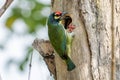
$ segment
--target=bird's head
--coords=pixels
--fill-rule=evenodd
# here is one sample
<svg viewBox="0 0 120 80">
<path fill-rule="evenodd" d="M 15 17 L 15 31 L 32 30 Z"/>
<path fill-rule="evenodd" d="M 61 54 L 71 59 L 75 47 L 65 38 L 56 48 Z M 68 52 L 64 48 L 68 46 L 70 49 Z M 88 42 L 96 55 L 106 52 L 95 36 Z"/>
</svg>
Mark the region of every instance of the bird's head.
<svg viewBox="0 0 120 80">
<path fill-rule="evenodd" d="M 59 20 L 61 18 L 62 14 L 62 12 L 58 11 L 57 11 L 53 13 L 55 15 L 53 15 L 55 20 Z"/>
<path fill-rule="evenodd" d="M 68 16 L 68 13 L 67 12 L 63 12 L 57 11 L 53 13 L 53 16 L 55 20 L 60 20 L 64 19 L 67 14 Z"/>
<path fill-rule="evenodd" d="M 54 20 L 64 25 L 65 29 L 67 29 L 69 25 L 72 21 L 72 19 L 69 13 L 65 12 L 63 12 L 57 11 L 53 13 L 53 16 Z"/>
</svg>

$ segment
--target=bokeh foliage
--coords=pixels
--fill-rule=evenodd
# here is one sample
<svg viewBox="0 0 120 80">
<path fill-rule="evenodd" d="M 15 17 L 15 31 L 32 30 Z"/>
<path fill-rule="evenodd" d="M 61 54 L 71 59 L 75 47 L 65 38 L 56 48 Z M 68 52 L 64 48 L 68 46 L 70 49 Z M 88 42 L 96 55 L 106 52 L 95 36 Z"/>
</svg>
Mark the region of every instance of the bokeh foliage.
<svg viewBox="0 0 120 80">
<path fill-rule="evenodd" d="M 44 4 L 37 0 L 18 0 L 15 6 L 15 7 L 12 8 L 12 12 L 8 18 L 7 18 L 5 23 L 6 27 L 7 28 L 12 31 L 13 34 L 15 34 L 13 30 L 13 25 L 17 20 L 21 20 L 25 23 L 28 30 L 27 30 L 26 34 L 33 35 L 35 31 L 36 32 L 38 28 L 38 27 L 43 26 L 47 25 L 46 24 L 47 16 L 43 15 L 42 13 L 43 9 L 46 9 L 44 8 L 51 6 L 48 4 Z M 29 57 L 33 50 L 33 48 L 29 46 L 25 48 L 27 49 L 25 50 L 27 50 L 25 54 L 26 54 L 26 55 L 22 61 L 18 61 L 13 59 L 10 59 L 7 63 L 7 65 L 11 65 L 9 64 L 13 63 L 17 64 L 19 69 L 22 71 L 24 71 L 24 69 L 26 65 L 26 64 L 29 60 Z"/>
<path fill-rule="evenodd" d="M 27 24 L 28 29 L 29 33 L 35 32 L 36 29 L 38 25 L 40 25 L 45 26 L 47 17 L 41 14 L 41 12 L 45 7 L 49 7 L 49 5 L 38 2 L 38 0 L 19 0 L 15 7 L 12 9 L 12 13 L 8 18 L 6 21 L 6 23 L 5 23 L 8 28 L 11 29 L 12 29 L 13 24 L 16 20 L 21 19 Z"/>
</svg>

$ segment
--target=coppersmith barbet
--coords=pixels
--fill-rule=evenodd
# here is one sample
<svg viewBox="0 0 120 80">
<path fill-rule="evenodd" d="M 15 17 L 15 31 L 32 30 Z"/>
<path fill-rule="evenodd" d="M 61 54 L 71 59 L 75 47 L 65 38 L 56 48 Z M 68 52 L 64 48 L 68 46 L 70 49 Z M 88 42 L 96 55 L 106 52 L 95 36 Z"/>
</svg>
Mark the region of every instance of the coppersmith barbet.
<svg viewBox="0 0 120 80">
<path fill-rule="evenodd" d="M 67 66 L 67 70 L 70 71 L 74 69 L 75 67 L 75 65 L 72 61 L 68 55 L 69 50 L 68 52 L 67 49 L 67 40 L 68 42 L 67 37 L 68 37 L 67 32 L 65 28 L 64 24 L 62 24 L 62 19 L 63 21 L 62 15 L 63 17 L 66 13 L 65 12 L 61 12 L 57 11 L 58 12 L 54 12 L 51 14 L 50 15 L 47 22 L 48 28 L 48 34 L 50 41 L 52 45 L 55 50 L 64 61 L 66 62 Z"/>
</svg>

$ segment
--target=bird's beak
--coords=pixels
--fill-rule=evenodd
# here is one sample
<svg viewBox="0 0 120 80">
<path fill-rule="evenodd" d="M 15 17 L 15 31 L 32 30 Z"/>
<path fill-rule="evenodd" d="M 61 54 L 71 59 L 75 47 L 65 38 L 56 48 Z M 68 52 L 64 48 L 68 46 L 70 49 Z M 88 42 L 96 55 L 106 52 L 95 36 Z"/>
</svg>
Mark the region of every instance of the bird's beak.
<svg viewBox="0 0 120 80">
<path fill-rule="evenodd" d="M 62 12 L 61 19 L 62 20 L 67 16 L 68 16 L 70 15 L 66 12 Z"/>
<path fill-rule="evenodd" d="M 68 14 L 67 12 L 62 12 L 62 16 L 64 16 Z"/>
</svg>

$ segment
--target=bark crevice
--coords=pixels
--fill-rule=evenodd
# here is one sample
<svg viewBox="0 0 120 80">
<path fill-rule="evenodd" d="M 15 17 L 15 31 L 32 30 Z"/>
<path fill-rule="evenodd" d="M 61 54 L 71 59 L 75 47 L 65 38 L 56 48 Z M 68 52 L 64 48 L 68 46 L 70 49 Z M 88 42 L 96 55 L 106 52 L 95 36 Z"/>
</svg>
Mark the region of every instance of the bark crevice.
<svg viewBox="0 0 120 80">
<path fill-rule="evenodd" d="M 111 23 L 112 23 L 111 27 L 111 31 L 112 41 L 112 46 L 111 44 L 112 50 L 112 62 L 111 66 L 112 64 L 111 69 L 111 73 L 112 71 L 111 75 L 111 79 L 114 80 L 115 80 L 115 56 L 114 49 L 115 45 L 114 40 L 115 36 L 114 35 L 114 8 L 115 4 L 114 6 L 114 0 L 112 0 L 111 7 L 111 11 L 112 9 L 111 14 L 112 18 Z"/>
</svg>

